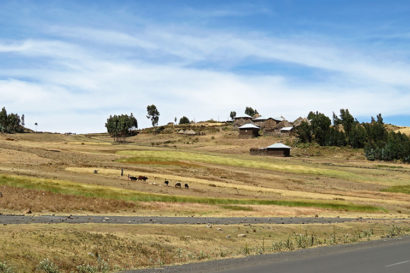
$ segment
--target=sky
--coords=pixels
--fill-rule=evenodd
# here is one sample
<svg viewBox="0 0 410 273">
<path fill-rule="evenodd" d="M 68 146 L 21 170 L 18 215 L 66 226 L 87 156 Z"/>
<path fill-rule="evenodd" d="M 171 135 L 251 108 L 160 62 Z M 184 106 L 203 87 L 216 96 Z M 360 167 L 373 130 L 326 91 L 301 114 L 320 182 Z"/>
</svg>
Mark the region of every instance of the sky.
<svg viewBox="0 0 410 273">
<path fill-rule="evenodd" d="M 57 1 L 13 1 L 1 0 L 0 5 L 0 107 L 6 106 L 7 111 L 25 115 L 26 126 L 43 131 L 85 133 L 106 131 L 105 122 L 110 115 L 134 113 L 140 128 L 151 126 L 146 116 L 146 105 L 155 104 L 160 112 L 159 124 L 165 124 L 184 115 L 193 120 L 227 120 L 231 110 L 243 115 L 246 105 L 255 108 L 264 116 L 283 117 L 291 121 L 312 111 L 323 112 L 329 116 L 345 107 L 362 122 L 381 112 L 386 122 L 410 127 L 410 9 L 410 1 L 348 0 L 301 0 L 253 1 L 191 0 L 109 1 L 105 0 Z"/>
</svg>

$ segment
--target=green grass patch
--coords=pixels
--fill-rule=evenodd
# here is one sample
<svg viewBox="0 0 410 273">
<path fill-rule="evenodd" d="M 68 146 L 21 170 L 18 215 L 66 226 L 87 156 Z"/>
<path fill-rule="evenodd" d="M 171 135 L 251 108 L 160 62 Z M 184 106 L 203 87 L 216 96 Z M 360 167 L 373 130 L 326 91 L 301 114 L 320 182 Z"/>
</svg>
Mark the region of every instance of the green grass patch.
<svg viewBox="0 0 410 273">
<path fill-rule="evenodd" d="M 245 206 L 229 205 L 222 205 L 221 208 L 228 209 L 228 210 L 243 211 L 253 211 L 253 208 L 251 207 Z"/>
<path fill-rule="evenodd" d="M 344 202 L 310 201 L 311 200 L 276 200 L 236 199 L 230 199 L 208 198 L 201 197 L 179 196 L 160 194 L 147 193 L 113 187 L 78 183 L 60 180 L 45 179 L 22 176 L 0 175 L 0 185 L 4 185 L 23 188 L 47 191 L 60 194 L 74 195 L 88 197 L 92 197 L 121 200 L 130 201 L 153 202 L 190 203 L 196 203 L 214 205 L 273 205 L 293 207 L 311 207 L 335 210 L 344 211 L 367 212 L 375 212 L 386 211 L 382 208 L 368 205 L 360 205 Z"/>
<path fill-rule="evenodd" d="M 273 162 L 262 160 L 243 159 L 231 156 L 214 155 L 199 153 L 177 151 L 151 150 L 134 150 L 120 151 L 116 154 L 127 156 L 126 158 L 119 159 L 120 162 L 131 163 L 155 162 L 165 164 L 165 162 L 196 162 L 238 167 L 243 167 L 257 169 L 263 169 L 290 173 L 303 174 L 322 175 L 330 177 L 342 178 L 348 180 L 357 179 L 355 180 L 366 179 L 361 176 L 350 172 L 323 168 L 312 167 L 304 165 L 290 164 L 287 162 Z"/>
<path fill-rule="evenodd" d="M 392 192 L 401 193 L 410 194 L 410 185 L 403 185 L 399 186 L 392 186 L 388 188 L 382 190 L 382 191 L 387 192 Z"/>
</svg>

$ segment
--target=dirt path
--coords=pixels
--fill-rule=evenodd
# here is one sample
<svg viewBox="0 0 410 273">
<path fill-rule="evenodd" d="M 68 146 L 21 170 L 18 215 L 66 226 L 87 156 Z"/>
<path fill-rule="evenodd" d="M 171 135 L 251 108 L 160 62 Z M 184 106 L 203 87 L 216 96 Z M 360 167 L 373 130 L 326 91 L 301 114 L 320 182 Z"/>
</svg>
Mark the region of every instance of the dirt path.
<svg viewBox="0 0 410 273">
<path fill-rule="evenodd" d="M 172 217 L 140 216 L 62 216 L 44 215 L 38 216 L 16 215 L 0 215 L 0 224 L 21 224 L 44 223 L 71 223 L 75 224 L 80 223 L 96 223 L 119 224 L 305 224 L 320 223 L 324 224 L 333 223 L 339 223 L 356 221 L 360 221 L 360 218 L 333 218 L 319 217 L 315 218 L 311 217 L 273 217 L 269 218 L 265 217 L 227 217 L 223 218 L 215 217 Z"/>
</svg>

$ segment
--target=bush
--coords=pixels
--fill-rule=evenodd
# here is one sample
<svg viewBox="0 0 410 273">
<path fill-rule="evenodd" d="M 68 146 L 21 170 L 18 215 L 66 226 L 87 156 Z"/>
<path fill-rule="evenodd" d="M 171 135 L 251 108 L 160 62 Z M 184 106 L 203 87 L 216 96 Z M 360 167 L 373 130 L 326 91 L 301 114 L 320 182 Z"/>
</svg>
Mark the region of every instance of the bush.
<svg viewBox="0 0 410 273">
<path fill-rule="evenodd" d="M 180 118 L 179 124 L 189 124 L 190 122 L 190 120 L 185 116 L 184 116 Z"/>
<path fill-rule="evenodd" d="M 84 265 L 80 265 L 76 267 L 78 273 L 96 273 L 98 272 L 96 267 L 92 266 L 87 264 L 88 265 L 82 264 Z"/>
<path fill-rule="evenodd" d="M 56 265 L 47 258 L 45 259 L 39 263 L 38 268 L 40 270 L 47 273 L 60 273 L 58 266 Z"/>
</svg>

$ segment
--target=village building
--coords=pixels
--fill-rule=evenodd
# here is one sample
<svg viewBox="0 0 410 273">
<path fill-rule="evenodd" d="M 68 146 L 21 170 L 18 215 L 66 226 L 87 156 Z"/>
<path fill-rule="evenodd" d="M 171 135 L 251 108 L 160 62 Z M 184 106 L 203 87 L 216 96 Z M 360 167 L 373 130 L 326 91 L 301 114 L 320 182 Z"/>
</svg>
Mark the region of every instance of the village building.
<svg viewBox="0 0 410 273">
<path fill-rule="evenodd" d="M 255 118 L 252 120 L 254 124 L 258 126 L 265 132 L 273 131 L 276 126 L 280 121 L 280 120 L 270 117 L 267 118 L 263 117 L 260 116 L 260 117 Z"/>
<path fill-rule="evenodd" d="M 251 148 L 250 150 L 250 154 L 253 155 L 262 155 L 279 156 L 286 157 L 290 156 L 290 151 L 291 147 L 288 146 L 281 143 L 276 143 L 264 148 Z"/>
<path fill-rule="evenodd" d="M 239 127 L 239 137 L 244 138 L 249 138 L 258 137 L 259 135 L 259 133 L 260 127 L 250 123 L 248 123 Z"/>
<path fill-rule="evenodd" d="M 233 122 L 234 126 L 238 126 L 238 127 L 248 123 L 251 123 L 252 121 L 252 117 L 248 115 L 242 115 L 244 116 L 239 116 L 235 117 Z"/>
<path fill-rule="evenodd" d="M 289 135 L 294 131 L 294 127 L 292 126 L 288 126 L 290 127 L 284 127 L 280 129 L 280 133 L 283 134 L 289 134 Z"/>
</svg>

